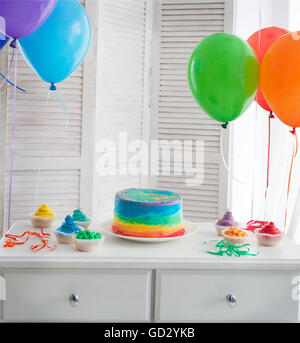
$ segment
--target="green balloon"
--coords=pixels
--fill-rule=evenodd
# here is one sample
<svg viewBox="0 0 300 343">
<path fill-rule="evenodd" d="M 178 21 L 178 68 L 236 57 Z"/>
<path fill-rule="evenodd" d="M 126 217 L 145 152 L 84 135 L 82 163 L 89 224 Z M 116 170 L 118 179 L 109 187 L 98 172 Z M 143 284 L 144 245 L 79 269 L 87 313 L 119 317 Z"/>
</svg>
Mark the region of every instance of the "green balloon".
<svg viewBox="0 0 300 343">
<path fill-rule="evenodd" d="M 256 55 L 248 43 L 234 35 L 225 33 L 217 33 L 207 37 L 200 42 L 194 50 L 191 56 L 188 67 L 188 79 L 190 88 L 193 95 L 199 105 L 209 116 L 218 121 L 227 123 L 234 120 L 242 114 L 250 105 L 255 97 L 259 82 L 259 64 Z"/>
</svg>

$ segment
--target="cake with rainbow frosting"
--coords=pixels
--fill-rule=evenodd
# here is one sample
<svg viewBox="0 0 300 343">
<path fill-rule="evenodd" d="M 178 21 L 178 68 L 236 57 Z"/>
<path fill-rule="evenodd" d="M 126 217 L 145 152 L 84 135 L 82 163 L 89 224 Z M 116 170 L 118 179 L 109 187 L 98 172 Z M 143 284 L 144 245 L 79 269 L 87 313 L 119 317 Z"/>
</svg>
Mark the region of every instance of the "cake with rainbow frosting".
<svg viewBox="0 0 300 343">
<path fill-rule="evenodd" d="M 116 193 L 115 198 L 115 204 L 112 231 L 116 234 L 126 236 L 152 238 L 161 238 L 181 236 L 185 234 L 185 230 L 183 226 L 182 201 L 179 195 L 170 191 L 146 189 L 136 189 L 132 188 L 123 190 Z"/>
</svg>

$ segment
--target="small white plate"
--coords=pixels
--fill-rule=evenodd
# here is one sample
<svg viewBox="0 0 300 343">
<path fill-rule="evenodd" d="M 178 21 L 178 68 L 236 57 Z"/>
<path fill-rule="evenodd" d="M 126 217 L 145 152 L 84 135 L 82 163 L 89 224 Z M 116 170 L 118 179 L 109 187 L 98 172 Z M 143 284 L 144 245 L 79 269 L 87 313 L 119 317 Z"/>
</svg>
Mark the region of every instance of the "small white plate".
<svg viewBox="0 0 300 343">
<path fill-rule="evenodd" d="M 186 220 L 183 220 L 183 226 L 186 232 L 184 235 L 180 236 L 173 237 L 159 238 L 151 238 L 139 237 L 127 236 L 116 234 L 112 231 L 112 226 L 113 220 L 109 220 L 104 222 L 101 224 L 101 232 L 105 232 L 108 236 L 112 236 L 132 241 L 146 243 L 159 243 L 177 240 L 179 239 L 188 237 L 198 232 L 199 228 L 196 224 Z"/>
</svg>

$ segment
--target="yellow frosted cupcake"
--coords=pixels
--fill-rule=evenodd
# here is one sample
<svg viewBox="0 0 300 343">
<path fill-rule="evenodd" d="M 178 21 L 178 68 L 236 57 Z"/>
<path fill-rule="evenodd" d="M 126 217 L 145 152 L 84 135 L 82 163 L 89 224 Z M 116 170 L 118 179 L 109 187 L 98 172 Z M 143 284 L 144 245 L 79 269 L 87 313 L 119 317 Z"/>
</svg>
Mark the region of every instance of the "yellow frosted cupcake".
<svg viewBox="0 0 300 343">
<path fill-rule="evenodd" d="M 30 215 L 30 217 L 33 227 L 38 228 L 50 228 L 56 216 L 55 215 L 52 211 L 50 207 L 46 204 L 42 204 L 41 206 L 34 214 Z"/>
</svg>

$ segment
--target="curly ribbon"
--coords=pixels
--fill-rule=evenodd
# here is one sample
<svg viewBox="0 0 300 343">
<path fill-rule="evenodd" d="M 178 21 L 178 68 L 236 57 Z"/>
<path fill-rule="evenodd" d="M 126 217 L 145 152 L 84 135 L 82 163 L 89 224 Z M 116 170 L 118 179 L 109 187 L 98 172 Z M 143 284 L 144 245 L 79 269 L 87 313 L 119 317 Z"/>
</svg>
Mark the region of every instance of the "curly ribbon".
<svg viewBox="0 0 300 343">
<path fill-rule="evenodd" d="M 17 245 L 23 245 L 28 241 L 31 236 L 34 236 L 40 238 L 41 242 L 41 244 L 33 245 L 31 245 L 31 251 L 36 252 L 40 251 L 45 248 L 48 248 L 49 251 L 53 251 L 56 249 L 56 245 L 52 246 L 49 245 L 49 240 L 51 236 L 50 234 L 46 233 L 45 234 L 42 227 L 40 233 L 36 232 L 26 231 L 22 234 L 20 235 L 6 234 L 5 236 L 6 240 L 3 247 L 13 247 Z M 18 240 L 20 239 L 25 238 L 25 239 L 21 241 Z"/>
<path fill-rule="evenodd" d="M 15 60 L 14 77 L 14 82 L 15 84 L 13 96 L 13 105 L 12 116 L 11 143 L 11 152 L 10 171 L 9 192 L 8 213 L 8 229 L 10 228 L 11 218 L 11 212 L 12 192 L 12 181 L 13 177 L 14 157 L 14 152 L 15 146 L 14 142 L 15 130 L 15 115 L 16 97 L 17 71 L 17 67 L 18 57 L 17 48 L 13 50 L 15 51 L 16 50 Z"/>
<path fill-rule="evenodd" d="M 288 204 L 290 191 L 291 180 L 293 168 L 294 160 L 298 153 L 298 139 L 297 135 L 296 130 L 294 127 L 293 130 L 289 132 L 291 132 L 295 139 L 295 142 L 292 155 L 290 167 L 288 182 L 287 192 L 287 196 L 285 212 L 284 231 L 285 233 L 287 221 L 288 208 Z"/>
<path fill-rule="evenodd" d="M 247 228 L 245 229 L 253 232 L 257 229 L 260 228 L 262 228 L 270 222 L 266 221 L 258 221 L 252 220 L 247 223 Z"/>
<path fill-rule="evenodd" d="M 67 109 L 61 97 L 57 91 L 58 90 L 55 90 L 55 94 L 58 100 L 62 106 L 65 112 L 66 124 L 65 128 L 67 129 L 69 125 L 69 114 Z"/>
<path fill-rule="evenodd" d="M 50 95 L 51 92 L 54 92 L 58 101 L 59 101 L 63 108 L 65 112 L 66 124 L 65 128 L 67 129 L 69 124 L 69 114 L 67 109 L 61 97 L 57 91 L 57 86 L 53 83 L 51 83 L 47 96 L 46 103 L 45 114 L 44 112 L 43 126 L 41 134 L 41 150 L 39 164 L 38 172 L 37 177 L 37 181 L 35 195 L 34 208 L 35 206 L 36 208 L 39 195 L 39 193 L 40 177 L 42 168 L 44 151 L 44 145 L 46 128 L 46 124 L 48 112 Z"/>
<path fill-rule="evenodd" d="M 259 34 L 258 47 L 258 56 L 260 55 L 261 47 L 261 37 L 262 17 L 262 0 L 259 0 L 259 17 L 258 30 Z M 253 163 L 252 174 L 252 190 L 251 209 L 251 219 L 253 219 L 254 215 L 254 201 L 255 177 L 255 163 Z M 254 127 L 254 155 L 256 151 L 256 138 L 258 111 L 258 103 L 256 102 L 255 108 Z"/>
<path fill-rule="evenodd" d="M 220 152 L 223 164 L 229 176 L 230 176 L 237 182 L 241 184 L 245 184 L 245 182 L 240 180 L 234 176 L 227 163 L 226 162 L 223 149 L 223 137 L 224 131 L 221 132 L 220 143 Z M 221 125 L 223 129 L 227 129 L 228 123 L 226 123 Z"/>
<path fill-rule="evenodd" d="M 271 138 L 271 119 L 273 119 L 275 118 L 271 110 L 269 114 L 268 127 L 268 150 L 267 167 L 267 177 L 265 193 L 265 199 L 267 199 L 267 195 L 269 186 L 269 181 L 270 163 L 270 156 Z"/>
<path fill-rule="evenodd" d="M 67 109 L 62 99 L 57 90 L 57 88 L 55 84 L 53 83 L 51 83 L 49 90 L 54 91 L 56 96 L 58 100 L 62 106 L 65 112 L 66 123 L 66 127 L 65 127 L 67 130 L 69 123 L 69 114 Z"/>
<path fill-rule="evenodd" d="M 15 55 L 15 49 L 13 49 L 13 51 L 9 66 L 7 73 L 5 76 L 1 73 L 0 74 L 0 75 L 3 79 L 2 83 L 0 85 L 0 90 L 6 81 L 7 82 L 14 87 L 15 87 L 19 90 L 23 92 L 27 92 L 25 90 L 17 86 L 9 80 L 8 79 L 9 76 L 11 71 L 12 65 Z"/>
<path fill-rule="evenodd" d="M 208 243 L 219 242 L 214 246 L 220 250 L 216 251 L 209 251 L 209 250 L 206 252 L 213 255 L 222 256 L 226 255 L 231 257 L 232 256 L 238 257 L 245 256 L 258 256 L 259 252 L 255 254 L 250 253 L 250 244 L 246 244 L 239 246 L 230 244 L 228 241 L 224 240 L 219 241 L 215 240 L 211 240 L 213 241 L 208 241 L 203 243 L 203 247 L 204 246 Z"/>
<path fill-rule="evenodd" d="M 41 134 L 41 149 L 39 161 L 39 166 L 38 170 L 36 187 L 35 196 L 34 207 L 36 208 L 39 195 L 39 191 L 40 179 L 41 171 L 43 162 L 44 144 L 45 138 L 46 124 L 48 112 L 49 105 L 50 91 L 49 89 L 47 96 L 46 103 L 46 108 L 44 113 L 43 124 L 43 128 Z"/>
</svg>

